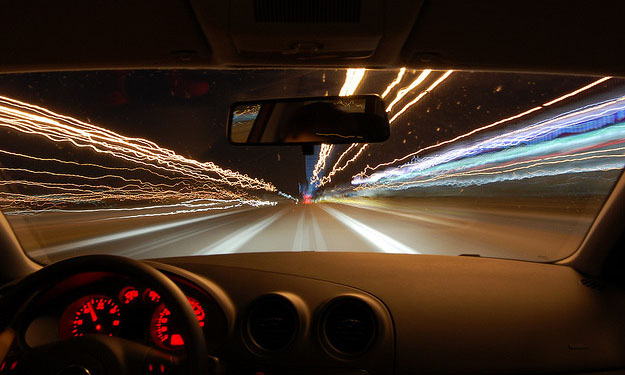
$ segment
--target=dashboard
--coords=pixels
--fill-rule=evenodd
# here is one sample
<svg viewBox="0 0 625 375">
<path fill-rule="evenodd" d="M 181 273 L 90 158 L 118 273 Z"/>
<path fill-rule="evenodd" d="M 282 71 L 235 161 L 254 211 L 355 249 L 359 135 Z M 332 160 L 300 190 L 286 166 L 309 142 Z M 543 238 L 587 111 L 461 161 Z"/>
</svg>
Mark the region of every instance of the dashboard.
<svg viewBox="0 0 625 375">
<path fill-rule="evenodd" d="M 161 263 L 149 262 L 174 282 L 186 295 L 207 343 L 207 355 L 219 359 L 221 370 L 226 373 L 247 374 L 291 373 L 295 369 L 304 375 L 324 369 L 337 374 L 358 374 L 362 371 L 380 373 L 393 364 L 393 326 L 389 312 L 377 298 L 357 289 L 325 281 L 249 270 L 213 269 L 207 274 Z M 44 288 L 28 302 L 17 324 L 17 344 L 9 354 L 5 365 L 10 367 L 12 358 L 19 358 L 22 352 L 56 342 L 86 335 L 112 336 L 146 345 L 174 355 L 185 351 L 183 325 L 162 301 L 158 290 L 149 285 L 143 285 L 123 275 L 103 272 L 85 272 L 68 277 L 55 285 Z M 151 366 L 147 374 L 164 374 L 169 372 L 155 372 Z M 0 369 L 2 375 L 14 373 Z"/>
<path fill-rule="evenodd" d="M 90 334 L 97 334 L 118 337 L 156 347 L 162 350 L 174 352 L 184 349 L 184 339 L 182 331 L 182 324 L 169 310 L 157 291 L 128 279 L 122 275 L 93 272 L 73 276 L 44 291 L 31 303 L 22 320 L 20 330 L 23 334 L 18 337 L 26 347 L 35 347 L 59 340 L 63 340 Z M 187 280 L 174 275 L 168 275 L 184 292 L 204 333 L 209 348 L 214 351 L 222 346 L 227 334 L 227 323 L 223 310 L 215 299 L 206 290 Z"/>
<path fill-rule="evenodd" d="M 618 287 L 595 284 L 568 267 L 513 261 L 461 257 L 323 253 L 261 253 L 200 257 L 172 258 L 146 262 L 165 274 L 180 287 L 187 297 L 207 341 L 207 356 L 218 358 L 221 374 L 327 374 L 344 375 L 424 373 L 550 373 L 593 374 L 608 370 L 625 369 L 625 325 L 625 292 Z M 185 351 L 185 341 L 178 322 L 150 285 L 139 285 L 123 275 L 91 272 L 70 277 L 56 285 L 44 288 L 32 298 L 17 325 L 19 350 L 81 335 L 110 335 L 141 343 L 171 354 Z"/>
</svg>

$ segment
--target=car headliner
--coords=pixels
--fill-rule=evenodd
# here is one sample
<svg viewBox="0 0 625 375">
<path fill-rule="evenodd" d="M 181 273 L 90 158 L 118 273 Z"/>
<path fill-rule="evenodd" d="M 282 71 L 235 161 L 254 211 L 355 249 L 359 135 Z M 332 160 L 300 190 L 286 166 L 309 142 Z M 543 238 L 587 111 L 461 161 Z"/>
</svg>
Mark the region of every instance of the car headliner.
<svg viewBox="0 0 625 375">
<path fill-rule="evenodd" d="M 254 0 L 235 0 L 220 2 L 164 0 L 157 2 L 15 2 L 4 4 L 0 20 L 3 56 L 0 72 L 134 68 L 223 68 L 277 66 L 365 67 L 370 68 L 409 66 L 415 68 L 486 70 L 619 75 L 625 71 L 622 62 L 624 52 L 621 26 L 614 16 L 625 12 L 625 3 L 616 1 L 529 0 L 520 2 L 434 0 L 402 1 L 359 0 L 348 2 L 359 5 L 360 22 L 329 23 L 325 22 L 260 22 L 252 16 Z M 369 57 L 354 58 L 338 53 L 324 53 L 324 44 L 331 45 L 342 40 L 374 46 Z M 284 41 L 281 36 L 286 33 L 297 43 L 318 43 L 320 50 L 309 55 L 270 48 Z M 249 42 L 263 42 L 252 54 L 244 51 Z M 281 4 L 280 0 L 262 0 Z M 322 6 L 328 2 L 316 2 Z"/>
</svg>

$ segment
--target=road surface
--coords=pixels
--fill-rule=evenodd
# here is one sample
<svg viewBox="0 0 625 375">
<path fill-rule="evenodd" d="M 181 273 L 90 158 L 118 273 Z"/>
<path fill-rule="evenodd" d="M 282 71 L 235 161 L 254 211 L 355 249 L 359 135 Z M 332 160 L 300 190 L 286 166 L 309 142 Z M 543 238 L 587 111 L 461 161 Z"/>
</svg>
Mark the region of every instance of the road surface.
<svg viewBox="0 0 625 375">
<path fill-rule="evenodd" d="M 35 215 L 9 215 L 8 219 L 15 230 L 23 246 L 33 257 L 47 262 L 80 254 L 103 253 L 116 254 L 141 259 L 173 256 L 278 251 L 333 251 L 460 255 L 468 254 L 492 257 L 547 261 L 565 257 L 578 246 L 595 216 L 593 210 L 581 215 L 574 215 L 569 211 L 546 210 L 540 205 L 476 205 L 453 202 L 383 202 L 364 200 L 343 203 L 287 204 L 257 208 L 246 206 L 205 212 L 167 215 L 167 210 L 154 210 L 138 214 L 128 211 L 95 210 L 90 212 L 48 212 Z"/>
</svg>

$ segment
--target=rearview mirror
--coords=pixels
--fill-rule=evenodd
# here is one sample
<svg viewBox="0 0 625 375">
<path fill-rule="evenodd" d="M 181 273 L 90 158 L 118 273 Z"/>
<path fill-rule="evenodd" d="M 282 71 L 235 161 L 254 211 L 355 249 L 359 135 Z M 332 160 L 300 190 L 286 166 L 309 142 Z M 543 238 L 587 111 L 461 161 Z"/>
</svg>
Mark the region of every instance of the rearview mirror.
<svg viewBox="0 0 625 375">
<path fill-rule="evenodd" d="M 383 99 L 376 95 L 358 95 L 356 96 L 343 96 L 264 100 L 260 101 L 234 103 L 230 109 L 228 128 L 228 140 L 234 144 L 245 145 L 328 144 L 365 143 L 386 141 L 391 133 Z"/>
</svg>

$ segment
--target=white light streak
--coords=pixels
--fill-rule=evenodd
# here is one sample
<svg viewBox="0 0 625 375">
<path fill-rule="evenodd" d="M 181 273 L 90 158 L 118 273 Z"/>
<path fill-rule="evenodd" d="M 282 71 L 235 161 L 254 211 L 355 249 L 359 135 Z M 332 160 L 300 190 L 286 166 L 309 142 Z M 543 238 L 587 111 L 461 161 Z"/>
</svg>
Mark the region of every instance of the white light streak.
<svg viewBox="0 0 625 375">
<path fill-rule="evenodd" d="M 362 68 L 357 69 L 348 69 L 346 73 L 346 79 L 344 84 L 340 91 L 339 96 L 348 96 L 353 95 L 356 90 L 360 84 L 364 76 L 366 69 Z"/>
<path fill-rule="evenodd" d="M 386 112 L 390 112 L 395 104 L 396 104 L 406 95 L 413 90 L 427 78 L 427 76 L 433 71 L 429 69 L 426 69 L 408 86 L 406 88 L 399 90 L 395 98 L 389 105 L 386 110 Z"/>
<path fill-rule="evenodd" d="M 405 73 L 406 69 L 405 67 L 402 67 L 398 73 L 396 79 L 390 83 L 386 89 L 381 95 L 382 98 L 385 98 L 396 85 L 400 83 Z"/>
<path fill-rule="evenodd" d="M 343 213 L 324 204 L 321 204 L 321 208 L 368 241 L 380 250 L 380 252 L 389 253 L 418 254 L 420 253 L 385 234 L 371 227 L 366 225 L 355 219 Z"/>
</svg>

